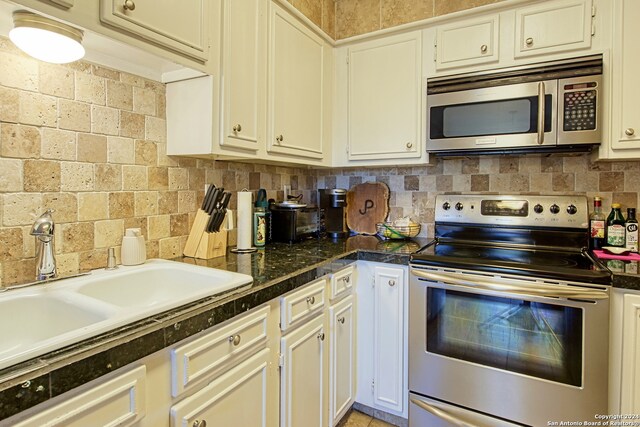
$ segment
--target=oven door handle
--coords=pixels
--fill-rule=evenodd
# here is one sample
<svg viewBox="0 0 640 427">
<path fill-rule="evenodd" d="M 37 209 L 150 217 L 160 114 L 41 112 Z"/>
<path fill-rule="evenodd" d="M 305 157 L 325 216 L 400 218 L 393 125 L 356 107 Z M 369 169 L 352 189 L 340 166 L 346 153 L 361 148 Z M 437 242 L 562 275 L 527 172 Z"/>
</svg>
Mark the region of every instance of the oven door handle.
<svg viewBox="0 0 640 427">
<path fill-rule="evenodd" d="M 420 408 L 445 421 L 455 426 L 460 427 L 483 427 L 485 426 L 480 426 L 476 423 L 470 423 L 460 419 L 457 417 L 449 413 L 443 408 L 437 407 L 436 405 L 429 403 L 423 401 L 415 398 L 410 398 L 410 402 L 414 404 Z"/>
<path fill-rule="evenodd" d="M 411 273 L 415 276 L 429 280 L 456 286 L 460 286 L 470 288 L 504 292 L 535 297 L 570 298 L 592 300 L 603 300 L 609 298 L 607 292 L 599 290 L 580 287 L 561 285 L 547 285 L 540 283 L 525 282 L 514 279 L 510 279 L 508 284 L 495 282 L 485 279 L 469 279 L 465 276 L 448 273 L 444 274 L 439 274 L 422 270 L 412 269 Z"/>
<path fill-rule="evenodd" d="M 541 146 L 544 142 L 544 137 L 545 103 L 545 94 L 546 90 L 544 82 L 538 82 L 538 105 L 537 128 L 537 143 Z"/>
</svg>

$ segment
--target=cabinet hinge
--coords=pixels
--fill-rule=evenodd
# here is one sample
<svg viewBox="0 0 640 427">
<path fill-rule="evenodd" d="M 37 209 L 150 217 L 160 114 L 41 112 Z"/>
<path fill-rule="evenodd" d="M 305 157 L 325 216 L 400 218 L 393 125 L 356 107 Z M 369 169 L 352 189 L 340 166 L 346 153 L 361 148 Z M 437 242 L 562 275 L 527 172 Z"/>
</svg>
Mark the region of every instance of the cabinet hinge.
<svg viewBox="0 0 640 427">
<path fill-rule="evenodd" d="M 278 365 L 281 369 L 284 365 L 284 355 L 280 353 L 279 356 L 278 361 Z"/>
<path fill-rule="evenodd" d="M 371 385 L 371 393 L 374 394 L 375 394 L 375 380 L 372 380 Z"/>
<path fill-rule="evenodd" d="M 433 57 L 433 61 L 436 62 L 437 60 L 437 38 L 434 38 L 434 44 Z"/>
<path fill-rule="evenodd" d="M 346 63 L 348 66 L 350 62 L 349 61 L 349 57 L 347 54 L 346 59 Z"/>
<path fill-rule="evenodd" d="M 591 9 L 591 36 L 595 36 L 596 32 L 596 24 L 595 20 L 596 14 L 596 7 L 594 4 Z"/>
</svg>

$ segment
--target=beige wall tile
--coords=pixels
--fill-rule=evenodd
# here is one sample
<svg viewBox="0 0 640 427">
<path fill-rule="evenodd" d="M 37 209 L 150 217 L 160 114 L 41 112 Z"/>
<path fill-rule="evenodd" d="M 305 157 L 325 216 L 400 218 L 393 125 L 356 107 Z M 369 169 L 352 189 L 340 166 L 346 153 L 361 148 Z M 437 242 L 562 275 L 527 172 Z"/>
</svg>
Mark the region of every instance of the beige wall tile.
<svg viewBox="0 0 640 427">
<path fill-rule="evenodd" d="M 122 172 L 122 166 L 118 165 L 101 163 L 103 164 L 95 164 L 95 189 L 101 191 L 106 191 L 121 190 L 123 181 Z"/>
<path fill-rule="evenodd" d="M 31 225 L 34 219 L 42 214 L 42 194 L 11 193 L 4 196 L 3 209 L 3 225 L 8 227 L 15 226 Z"/>
<path fill-rule="evenodd" d="M 109 218 L 109 208 L 108 193 L 80 193 L 78 196 L 78 217 L 79 221 L 86 221 L 101 220 Z"/>
<path fill-rule="evenodd" d="M 167 259 L 175 258 L 182 255 L 183 246 L 179 237 L 172 237 L 168 238 L 159 240 L 159 254 L 160 258 Z"/>
<path fill-rule="evenodd" d="M 79 270 L 79 253 L 67 253 L 65 254 L 61 254 L 56 256 L 58 274 L 62 276 L 77 273 Z"/>
<path fill-rule="evenodd" d="M 83 163 L 63 162 L 61 164 L 61 191 L 90 191 L 94 190 L 94 164 Z"/>
<path fill-rule="evenodd" d="M 125 83 L 135 86 L 143 88 L 145 87 L 145 79 L 141 77 L 126 73 L 122 73 L 121 76 L 120 80 Z"/>
<path fill-rule="evenodd" d="M 156 116 L 159 118 L 165 119 L 166 117 L 166 95 L 164 91 L 162 93 L 158 93 L 156 96 L 156 101 L 157 111 Z"/>
<path fill-rule="evenodd" d="M 120 218 L 130 218 L 134 216 L 134 192 L 115 192 L 113 193 L 109 193 L 109 215 L 111 219 Z M 130 226 L 124 225 L 128 228 Z"/>
<path fill-rule="evenodd" d="M 153 166 L 157 165 L 157 148 L 155 143 L 153 142 L 141 140 L 135 140 L 135 163 L 140 165 Z"/>
<path fill-rule="evenodd" d="M 21 228 L 0 228 L 0 261 L 17 260 L 21 259 L 23 256 L 23 233 Z"/>
<path fill-rule="evenodd" d="M 40 126 L 57 127 L 57 101 L 55 97 L 28 92 L 21 92 L 19 96 L 19 121 L 24 124 Z"/>
<path fill-rule="evenodd" d="M 11 87 L 23 90 L 34 91 L 38 91 L 38 61 L 27 57 L 4 52 L 0 52 L 0 85 Z"/>
<path fill-rule="evenodd" d="M 158 156 L 157 164 L 160 166 L 166 166 L 173 167 L 178 166 L 178 161 L 176 158 L 172 157 L 166 155 L 166 143 L 156 143 L 157 154 Z"/>
<path fill-rule="evenodd" d="M 148 183 L 147 168 L 143 166 L 136 166 L 124 165 L 122 170 L 123 176 L 123 190 L 144 190 L 148 188 Z"/>
<path fill-rule="evenodd" d="M 98 105 L 105 105 L 106 92 L 105 87 L 105 79 L 94 75 L 82 72 L 75 72 L 75 98 L 76 100 Z"/>
<path fill-rule="evenodd" d="M 55 96 L 61 98 L 73 99 L 75 90 L 74 77 L 74 71 L 63 66 L 38 62 L 39 76 L 39 91 L 44 94 Z"/>
<path fill-rule="evenodd" d="M 8 261 L 2 264 L 3 274 L 3 279 L 2 281 L 3 285 L 8 285 L 24 283 L 35 279 L 35 259 L 31 258 L 17 261 Z"/>
<path fill-rule="evenodd" d="M 115 220 L 95 221 L 94 240 L 95 248 L 106 248 L 116 246 L 121 246 L 122 238 L 124 231 L 124 223 L 122 219 L 117 219 Z"/>
<path fill-rule="evenodd" d="M 135 161 L 135 157 L 134 140 L 128 138 L 112 137 L 108 137 L 107 141 L 108 159 L 109 163 L 133 164 Z"/>
<path fill-rule="evenodd" d="M 435 16 L 438 16 L 472 8 L 485 5 L 494 3 L 501 0 L 435 0 Z"/>
<path fill-rule="evenodd" d="M 170 215 L 159 215 L 157 216 L 152 216 L 148 217 L 148 238 L 152 240 L 170 237 L 171 236 L 170 229 Z"/>
<path fill-rule="evenodd" d="M 191 212 L 195 211 L 198 207 L 196 201 L 196 191 L 178 191 L 178 212 L 180 213 Z"/>
<path fill-rule="evenodd" d="M 7 88 L 0 86 L 0 121 L 7 122 L 11 122 L 15 123 L 18 122 L 19 112 L 19 92 L 16 90 Z"/>
<path fill-rule="evenodd" d="M 108 107 L 104 107 L 93 105 L 91 108 L 91 129 L 92 133 L 111 135 L 119 135 L 120 131 L 120 123 L 119 110 Z"/>
<path fill-rule="evenodd" d="M 134 209 L 135 213 L 135 216 L 141 216 L 158 215 L 158 191 L 139 191 L 134 194 L 134 201 L 135 205 Z"/>
<path fill-rule="evenodd" d="M 80 270 L 89 270 L 101 268 L 105 267 L 107 263 L 107 247 L 99 249 L 81 252 L 79 254 L 79 266 Z"/>
<path fill-rule="evenodd" d="M 43 210 L 49 208 L 54 210 L 53 216 L 56 223 L 77 222 L 78 218 L 77 195 L 73 193 L 63 193 L 58 192 L 54 193 L 47 193 L 42 196 L 42 204 Z"/>
<path fill-rule="evenodd" d="M 105 77 L 103 78 L 119 81 L 121 73 L 118 71 L 93 64 L 92 63 L 91 68 L 92 74 L 99 77 Z"/>
<path fill-rule="evenodd" d="M 140 114 L 145 115 L 151 115 L 155 116 L 157 113 L 157 107 L 158 95 L 155 91 L 148 89 L 135 87 L 133 90 L 133 111 Z"/>
<path fill-rule="evenodd" d="M 338 0 L 337 3 L 336 17 L 337 15 L 336 30 L 336 34 L 338 39 L 346 38 L 380 29 L 380 0 Z"/>
<path fill-rule="evenodd" d="M 0 158 L 0 192 L 19 192 L 23 191 L 23 176 L 22 173 L 23 169 L 22 160 Z"/>
<path fill-rule="evenodd" d="M 87 132 L 91 131 L 91 108 L 90 104 L 63 99 L 59 100 L 59 111 L 58 124 L 61 129 L 65 129 L 83 132 Z"/>
<path fill-rule="evenodd" d="M 133 86 L 113 80 L 106 80 L 106 100 L 107 106 L 123 110 L 133 110 Z"/>
<path fill-rule="evenodd" d="M 148 173 L 148 184 L 150 190 L 168 190 L 168 168 L 164 167 L 149 167 L 147 171 Z"/>
<path fill-rule="evenodd" d="M 169 214 L 174 213 L 178 211 L 178 191 L 160 191 L 158 201 L 158 214 Z"/>
<path fill-rule="evenodd" d="M 61 160 L 76 160 L 76 133 L 74 132 L 45 128 L 42 133 L 41 152 L 42 158 Z"/>
<path fill-rule="evenodd" d="M 83 133 L 79 133 L 77 136 L 77 160 L 82 162 L 101 163 L 107 162 L 107 137 L 100 135 L 95 135 Z"/>
<path fill-rule="evenodd" d="M 0 154 L 4 157 L 29 158 L 39 158 L 41 149 L 41 136 L 38 128 L 11 124 L 0 124 Z"/>
<path fill-rule="evenodd" d="M 121 136 L 134 138 L 139 139 L 145 138 L 145 116 L 140 114 L 135 113 L 126 111 L 120 111 L 120 121 L 121 125 L 120 134 Z"/>
<path fill-rule="evenodd" d="M 166 142 L 166 120 L 154 117 L 146 116 L 146 122 L 145 139 L 148 140 L 158 142 Z"/>
<path fill-rule="evenodd" d="M 386 28 L 399 25 L 424 19 L 432 17 L 434 12 L 434 0 L 422 0 L 418 1 L 412 0 L 381 0 L 381 27 Z"/>
<path fill-rule="evenodd" d="M 188 235 L 190 231 L 189 220 L 189 215 L 186 213 L 182 214 L 174 214 L 170 215 L 170 236 L 173 237 L 179 236 Z"/>
<path fill-rule="evenodd" d="M 40 193 L 47 192 L 58 192 L 61 188 L 61 167 L 60 162 L 43 160 L 24 160 L 24 190 L 28 192 L 36 192 Z"/>
<path fill-rule="evenodd" d="M 188 189 L 188 170 L 181 168 L 168 168 L 169 190 L 184 190 Z"/>
</svg>

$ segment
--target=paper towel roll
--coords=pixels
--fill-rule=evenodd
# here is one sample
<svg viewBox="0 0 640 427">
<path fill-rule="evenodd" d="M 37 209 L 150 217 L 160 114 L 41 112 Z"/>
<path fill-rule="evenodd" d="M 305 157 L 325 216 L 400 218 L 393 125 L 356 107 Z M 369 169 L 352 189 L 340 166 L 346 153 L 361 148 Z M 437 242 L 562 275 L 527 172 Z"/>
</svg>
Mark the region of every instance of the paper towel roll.
<svg viewBox="0 0 640 427">
<path fill-rule="evenodd" d="M 253 217 L 252 198 L 252 191 L 240 191 L 237 195 L 237 219 L 236 223 L 237 233 L 237 250 L 244 250 L 252 248 L 252 235 L 253 231 L 252 222 Z"/>
</svg>

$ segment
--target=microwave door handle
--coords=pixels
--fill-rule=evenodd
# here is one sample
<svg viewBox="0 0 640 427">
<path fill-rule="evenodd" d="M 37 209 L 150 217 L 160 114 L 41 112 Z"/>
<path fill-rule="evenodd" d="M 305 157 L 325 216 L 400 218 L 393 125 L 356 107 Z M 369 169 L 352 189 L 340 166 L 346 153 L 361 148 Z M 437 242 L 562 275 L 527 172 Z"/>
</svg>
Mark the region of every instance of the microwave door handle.
<svg viewBox="0 0 640 427">
<path fill-rule="evenodd" d="M 537 128 L 537 143 L 541 146 L 544 142 L 544 131 L 545 109 L 545 94 L 546 90 L 544 82 L 538 82 L 538 105 Z"/>
<path fill-rule="evenodd" d="M 477 289 L 509 293 L 533 297 L 570 298 L 592 300 L 601 300 L 610 298 L 606 292 L 593 289 L 559 285 L 546 285 L 539 283 L 526 283 L 520 282 L 514 279 L 510 279 L 508 284 L 495 282 L 487 279 L 468 278 L 452 274 L 437 274 L 430 272 L 412 269 L 411 273 L 416 276 L 429 280 L 455 286 Z"/>
<path fill-rule="evenodd" d="M 443 408 L 437 407 L 434 405 L 415 398 L 411 398 L 410 402 L 414 404 L 420 408 L 445 421 L 457 427 L 480 427 L 476 423 L 472 424 L 460 419 L 445 411 Z"/>
</svg>

